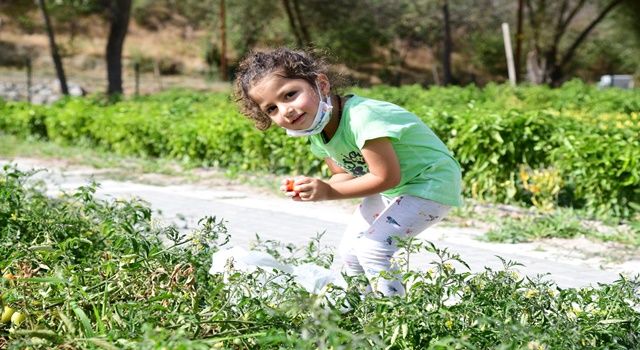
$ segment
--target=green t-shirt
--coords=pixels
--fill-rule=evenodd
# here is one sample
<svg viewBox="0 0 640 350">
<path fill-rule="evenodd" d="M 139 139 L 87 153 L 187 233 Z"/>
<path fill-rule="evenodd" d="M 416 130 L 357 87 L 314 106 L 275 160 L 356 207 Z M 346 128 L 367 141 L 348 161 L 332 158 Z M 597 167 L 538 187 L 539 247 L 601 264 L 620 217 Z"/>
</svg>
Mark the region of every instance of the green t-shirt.
<svg viewBox="0 0 640 350">
<path fill-rule="evenodd" d="M 365 174 L 369 171 L 361 150 L 367 140 L 385 137 L 389 138 L 398 157 L 402 174 L 400 184 L 382 193 L 391 198 L 406 194 L 428 199 L 447 205 L 456 206 L 461 205 L 461 171 L 459 165 L 445 145 L 417 116 L 398 106 L 391 103 L 366 98 L 354 95 L 346 101 L 338 130 L 328 143 L 324 143 L 320 134 L 310 136 L 311 150 L 316 156 L 323 158 L 329 157 L 350 174 L 357 177 Z"/>
</svg>

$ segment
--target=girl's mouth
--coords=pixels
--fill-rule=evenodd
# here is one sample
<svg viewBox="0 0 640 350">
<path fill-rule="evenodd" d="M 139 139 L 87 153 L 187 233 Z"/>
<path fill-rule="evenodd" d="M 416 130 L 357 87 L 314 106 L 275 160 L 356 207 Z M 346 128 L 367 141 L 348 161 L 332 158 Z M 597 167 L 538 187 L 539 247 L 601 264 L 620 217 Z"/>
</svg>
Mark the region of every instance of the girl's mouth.
<svg viewBox="0 0 640 350">
<path fill-rule="evenodd" d="M 289 123 L 293 125 L 299 124 L 303 119 L 303 115 L 304 117 L 305 113 L 303 113 L 299 115 Z"/>
</svg>

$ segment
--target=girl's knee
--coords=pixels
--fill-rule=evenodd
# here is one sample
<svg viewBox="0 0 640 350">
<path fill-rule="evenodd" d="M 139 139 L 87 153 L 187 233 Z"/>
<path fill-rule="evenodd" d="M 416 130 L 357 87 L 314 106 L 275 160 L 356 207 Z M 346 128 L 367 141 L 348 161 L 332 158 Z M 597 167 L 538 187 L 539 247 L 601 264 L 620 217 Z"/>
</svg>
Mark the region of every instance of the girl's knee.
<svg viewBox="0 0 640 350">
<path fill-rule="evenodd" d="M 338 253 L 344 264 L 347 274 L 352 275 L 356 274 L 363 273 L 363 269 L 359 262 L 357 255 L 355 252 L 354 246 L 343 241 L 338 248 Z"/>
<path fill-rule="evenodd" d="M 354 248 L 355 255 L 360 263 L 364 267 L 379 269 L 387 269 L 389 266 L 394 253 L 397 248 L 395 246 L 389 245 L 385 242 L 380 242 L 367 239 L 361 239 L 361 244 L 356 245 Z"/>
</svg>

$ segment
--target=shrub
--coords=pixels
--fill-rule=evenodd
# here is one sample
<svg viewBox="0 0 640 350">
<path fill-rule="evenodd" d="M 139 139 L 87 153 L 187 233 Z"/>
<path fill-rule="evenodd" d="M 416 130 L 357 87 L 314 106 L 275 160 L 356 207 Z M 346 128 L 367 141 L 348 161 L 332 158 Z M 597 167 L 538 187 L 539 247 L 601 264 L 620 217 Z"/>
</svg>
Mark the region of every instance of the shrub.
<svg viewBox="0 0 640 350">
<path fill-rule="evenodd" d="M 513 87 L 491 84 L 483 89 L 473 86 L 424 89 L 418 86 L 395 88 L 380 86 L 365 90 L 354 88 L 355 93 L 396 103 L 417 114 L 443 139 L 463 168 L 465 195 L 480 200 L 532 204 L 533 197 L 519 178 L 519 169 L 524 166 L 534 170 L 552 168 L 556 170 L 563 186 L 552 204 L 586 209 L 593 215 L 612 214 L 622 218 L 633 218 L 640 210 L 640 146 L 640 92 L 611 89 L 601 91 L 577 81 L 571 81 L 559 89 L 536 86 Z M 62 143 L 96 146 L 122 154 L 153 157 L 168 157 L 199 165 L 224 167 L 232 171 L 262 171 L 280 174 L 301 173 L 312 175 L 328 174 L 327 167 L 311 154 L 304 139 L 290 138 L 275 127 L 262 134 L 239 114 L 226 93 L 207 94 L 184 91 L 170 91 L 164 93 L 108 104 L 95 99 L 67 99 L 50 106 L 33 106 L 25 103 L 9 102 L 0 103 L 0 130 L 23 136 L 32 134 Z"/>
</svg>

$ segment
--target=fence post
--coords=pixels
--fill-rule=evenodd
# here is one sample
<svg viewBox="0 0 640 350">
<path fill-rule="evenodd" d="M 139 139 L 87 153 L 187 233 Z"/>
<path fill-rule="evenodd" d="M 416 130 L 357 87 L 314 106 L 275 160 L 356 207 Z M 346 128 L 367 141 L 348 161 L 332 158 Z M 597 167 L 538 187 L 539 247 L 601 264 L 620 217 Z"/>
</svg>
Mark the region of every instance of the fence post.
<svg viewBox="0 0 640 350">
<path fill-rule="evenodd" d="M 431 67 L 432 73 L 434 80 L 435 85 L 441 85 L 441 83 L 437 69 L 435 62 Z"/>
<path fill-rule="evenodd" d="M 140 66 L 139 62 L 136 61 L 134 64 L 135 83 L 135 95 L 136 97 L 139 96 L 139 90 L 140 72 Z"/>
<path fill-rule="evenodd" d="M 160 69 L 160 64 L 158 61 L 158 59 L 154 59 L 154 75 L 156 79 L 156 81 L 159 87 L 159 91 L 161 91 L 163 90 L 163 86 L 162 81 Z"/>
<path fill-rule="evenodd" d="M 28 55 L 26 58 L 25 56 L 25 63 L 27 79 L 27 102 L 31 104 L 32 96 L 32 64 L 31 59 Z"/>
<path fill-rule="evenodd" d="M 504 42 L 506 57 L 507 58 L 508 74 L 511 86 L 516 86 L 516 81 L 514 64 L 514 60 L 511 46 L 511 42 L 508 23 L 502 23 L 503 38 Z"/>
</svg>

